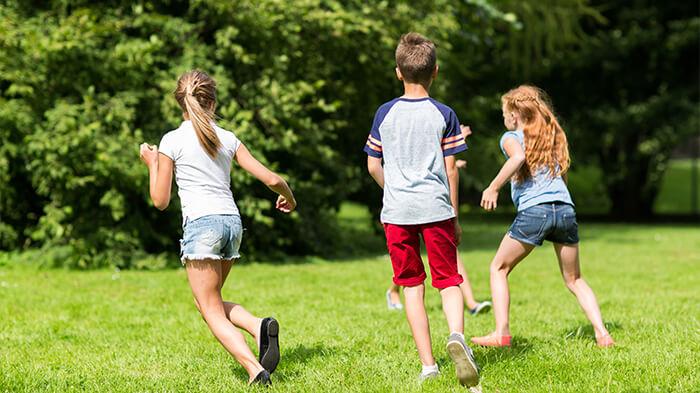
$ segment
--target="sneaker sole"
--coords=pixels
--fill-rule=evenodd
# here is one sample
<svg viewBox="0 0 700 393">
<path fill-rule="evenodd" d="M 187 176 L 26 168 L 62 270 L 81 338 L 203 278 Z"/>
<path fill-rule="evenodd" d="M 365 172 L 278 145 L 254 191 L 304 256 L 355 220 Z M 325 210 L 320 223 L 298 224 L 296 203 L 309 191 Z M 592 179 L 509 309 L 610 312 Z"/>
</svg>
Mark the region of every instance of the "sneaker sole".
<svg viewBox="0 0 700 393">
<path fill-rule="evenodd" d="M 492 307 L 492 306 L 487 304 L 487 305 L 484 306 L 475 313 L 475 315 L 477 315 L 481 313 L 485 313 L 489 311 Z"/>
<path fill-rule="evenodd" d="M 474 362 L 468 354 L 466 348 L 459 342 L 453 341 L 447 343 L 447 351 L 454 363 L 457 377 L 461 385 L 469 387 L 478 385 L 479 381 L 479 376 L 476 364 Z"/>
<path fill-rule="evenodd" d="M 270 373 L 274 372 L 280 360 L 280 353 L 278 340 L 279 328 L 279 323 L 274 319 L 268 320 L 267 329 L 268 344 L 267 349 L 261 357 L 261 365 Z"/>
</svg>

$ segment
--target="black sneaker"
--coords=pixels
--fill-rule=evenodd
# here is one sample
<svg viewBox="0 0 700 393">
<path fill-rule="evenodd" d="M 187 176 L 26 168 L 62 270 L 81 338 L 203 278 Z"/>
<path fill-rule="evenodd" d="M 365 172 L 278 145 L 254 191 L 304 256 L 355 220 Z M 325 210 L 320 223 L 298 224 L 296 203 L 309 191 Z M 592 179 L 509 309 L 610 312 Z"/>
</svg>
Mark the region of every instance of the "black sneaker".
<svg viewBox="0 0 700 393">
<path fill-rule="evenodd" d="M 248 384 L 251 385 L 255 385 L 268 386 L 272 385 L 271 377 L 269 372 L 267 370 L 263 370 Z"/>
<path fill-rule="evenodd" d="M 280 353 L 278 339 L 279 329 L 279 325 L 278 321 L 271 317 L 267 317 L 262 320 L 260 331 L 260 344 L 259 361 L 262 366 L 270 373 L 274 372 L 280 360 Z"/>
</svg>

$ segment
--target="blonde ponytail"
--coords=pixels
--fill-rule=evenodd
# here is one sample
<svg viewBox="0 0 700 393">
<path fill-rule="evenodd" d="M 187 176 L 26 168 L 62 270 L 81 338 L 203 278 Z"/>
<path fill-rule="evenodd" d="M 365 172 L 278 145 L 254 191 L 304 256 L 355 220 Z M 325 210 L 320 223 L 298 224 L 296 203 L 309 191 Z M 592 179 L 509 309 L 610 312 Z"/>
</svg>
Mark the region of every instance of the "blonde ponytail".
<svg viewBox="0 0 700 393">
<path fill-rule="evenodd" d="M 216 103 L 216 83 L 211 77 L 202 71 L 192 70 L 184 74 L 179 78 L 175 95 L 177 101 L 184 113 L 187 113 L 195 131 L 201 146 L 211 158 L 216 158 L 219 149 L 221 144 L 213 124 L 214 124 Z"/>
</svg>

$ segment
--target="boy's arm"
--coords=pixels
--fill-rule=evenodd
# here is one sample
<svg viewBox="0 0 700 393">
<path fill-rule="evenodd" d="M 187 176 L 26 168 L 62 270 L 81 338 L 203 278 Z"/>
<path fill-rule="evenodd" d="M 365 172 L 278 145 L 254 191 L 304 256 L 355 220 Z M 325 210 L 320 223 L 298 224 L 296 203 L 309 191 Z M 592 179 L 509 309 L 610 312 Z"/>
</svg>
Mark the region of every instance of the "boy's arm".
<svg viewBox="0 0 700 393">
<path fill-rule="evenodd" d="M 382 162 L 381 164 L 382 159 L 374 157 L 368 155 L 367 165 L 368 171 L 377 184 L 383 189 L 384 187 L 384 176 Z"/>
<path fill-rule="evenodd" d="M 501 187 L 518 171 L 525 161 L 525 153 L 519 143 L 513 138 L 506 138 L 503 144 L 504 149 L 509 158 L 496 176 L 482 195 L 481 207 L 488 211 L 494 210 L 497 206 L 498 193 Z"/>
<path fill-rule="evenodd" d="M 456 160 L 454 155 L 451 155 L 444 157 L 449 186 L 451 204 L 455 214 L 455 231 L 457 246 L 461 240 L 461 227 L 459 224 L 458 212 L 459 214 L 459 199 L 458 195 L 459 189 L 459 171 L 456 164 Z"/>
</svg>

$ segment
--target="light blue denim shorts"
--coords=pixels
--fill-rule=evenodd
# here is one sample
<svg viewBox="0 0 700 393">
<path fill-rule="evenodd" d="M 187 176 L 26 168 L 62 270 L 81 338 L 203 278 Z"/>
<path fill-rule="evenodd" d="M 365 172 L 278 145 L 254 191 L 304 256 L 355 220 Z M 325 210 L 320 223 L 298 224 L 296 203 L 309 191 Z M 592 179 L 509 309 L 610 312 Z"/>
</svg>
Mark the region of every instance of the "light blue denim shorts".
<svg viewBox="0 0 700 393">
<path fill-rule="evenodd" d="M 242 222 L 239 215 L 206 215 L 190 221 L 186 221 L 183 227 L 183 237 L 180 242 L 181 244 L 181 250 L 180 255 L 183 265 L 189 260 L 213 259 L 220 260 L 232 260 L 240 257 L 239 250 L 241 243 L 243 232 Z"/>
</svg>

